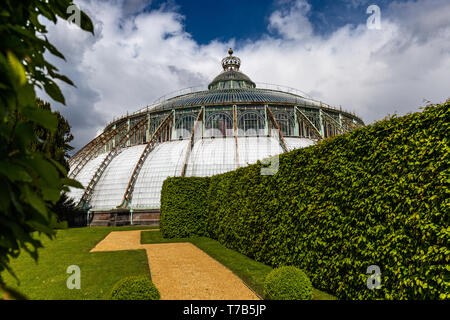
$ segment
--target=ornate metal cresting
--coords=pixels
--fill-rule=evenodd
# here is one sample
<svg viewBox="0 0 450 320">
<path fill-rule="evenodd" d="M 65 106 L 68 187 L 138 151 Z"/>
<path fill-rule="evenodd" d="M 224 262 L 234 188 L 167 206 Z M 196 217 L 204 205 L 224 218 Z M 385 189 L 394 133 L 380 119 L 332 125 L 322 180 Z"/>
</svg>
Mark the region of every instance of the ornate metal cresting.
<svg viewBox="0 0 450 320">
<path fill-rule="evenodd" d="M 84 150 L 80 156 L 80 159 L 77 163 L 75 159 L 73 166 L 75 166 L 73 170 L 70 172 L 69 177 L 74 179 L 89 161 L 102 152 L 102 148 L 103 148 L 122 131 L 126 130 L 127 125 L 128 124 L 124 123 L 115 129 L 109 130 L 103 133 L 97 138 L 92 141 L 94 141 L 89 147 Z"/>
<path fill-rule="evenodd" d="M 319 130 L 312 122 L 298 107 L 294 107 L 297 113 L 298 120 L 302 120 L 303 124 L 305 124 L 310 130 L 313 134 L 319 140 L 323 139 L 323 137 L 320 131 Z"/>
<path fill-rule="evenodd" d="M 77 162 L 82 161 L 84 156 L 89 153 L 90 150 L 95 147 L 99 145 L 103 145 L 102 140 L 106 138 L 104 137 L 110 134 L 111 130 L 109 130 L 104 132 L 92 140 L 77 152 L 69 159 L 69 163 L 70 167 L 73 167 Z"/>
<path fill-rule="evenodd" d="M 361 126 L 353 120 L 351 119 L 344 118 L 341 120 L 342 126 L 346 132 L 351 131 Z"/>
<path fill-rule="evenodd" d="M 104 132 L 95 138 L 91 140 L 91 141 L 78 151 L 69 159 L 69 163 L 70 167 L 73 167 L 74 164 L 81 159 L 82 159 L 82 155 L 83 155 L 91 148 L 99 142 L 103 137 L 105 135 L 109 132 L 107 131 Z"/>
<path fill-rule="evenodd" d="M 323 120 L 326 133 L 324 133 L 324 136 L 327 137 L 345 133 L 349 131 L 345 129 L 341 126 L 339 122 L 326 112 L 322 112 Z M 328 132 L 328 128 L 330 128 L 332 132 Z"/>
<path fill-rule="evenodd" d="M 131 136 L 137 132 L 141 127 L 145 126 L 147 122 L 147 118 L 142 118 L 125 134 L 115 146 L 107 155 L 99 167 L 90 181 L 83 194 L 78 205 L 79 207 L 86 208 L 92 196 L 93 191 L 97 183 L 101 177 L 104 171 L 114 158 L 124 150 L 125 145 Z"/>
<path fill-rule="evenodd" d="M 172 110 L 161 123 L 152 135 L 148 142 L 139 159 L 134 169 L 126 189 L 121 203 L 117 208 L 127 208 L 132 198 L 132 195 L 137 178 L 142 167 L 147 157 L 154 149 L 158 143 L 161 143 L 166 141 L 170 141 L 171 138 L 173 122 L 172 119 L 174 115 L 174 111 Z"/>
</svg>

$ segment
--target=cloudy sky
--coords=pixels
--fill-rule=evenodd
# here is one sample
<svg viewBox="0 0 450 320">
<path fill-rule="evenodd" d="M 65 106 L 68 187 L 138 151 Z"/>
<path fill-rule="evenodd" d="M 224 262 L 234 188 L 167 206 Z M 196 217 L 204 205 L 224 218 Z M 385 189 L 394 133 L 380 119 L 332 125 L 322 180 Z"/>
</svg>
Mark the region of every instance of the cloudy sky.
<svg viewBox="0 0 450 320">
<path fill-rule="evenodd" d="M 205 85 L 221 71 L 220 60 L 231 46 L 242 61 L 241 70 L 254 81 L 278 84 L 297 88 L 324 102 L 356 113 L 368 124 L 394 113 L 403 114 L 416 111 L 428 101 L 439 103 L 450 97 L 450 0 L 389 1 L 381 0 L 232 0 L 226 1 L 186 0 L 150 1 L 139 0 L 89 1 L 75 1 L 91 18 L 95 25 L 95 37 L 61 21 L 55 25 L 48 23 L 49 39 L 66 57 L 66 61 L 47 56 L 53 63 L 76 84 L 77 88 L 61 84 L 67 106 L 62 106 L 52 102 L 54 108 L 62 111 L 71 124 L 75 139 L 72 145 L 77 149 L 96 136 L 105 125 L 114 118 L 149 105 L 157 98 L 171 91 L 197 85 Z M 377 4 L 381 10 L 381 29 L 368 29 L 366 22 L 370 14 L 365 13 L 370 4 Z M 51 101 L 42 91 L 39 96 Z"/>
</svg>

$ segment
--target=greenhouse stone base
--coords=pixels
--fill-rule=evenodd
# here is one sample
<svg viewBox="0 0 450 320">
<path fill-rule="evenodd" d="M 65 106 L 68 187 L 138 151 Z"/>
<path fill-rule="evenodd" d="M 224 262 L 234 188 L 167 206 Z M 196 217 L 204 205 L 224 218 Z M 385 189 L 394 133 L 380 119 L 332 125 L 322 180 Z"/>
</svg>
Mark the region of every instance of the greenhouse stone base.
<svg viewBox="0 0 450 320">
<path fill-rule="evenodd" d="M 106 211 L 90 212 L 88 219 L 88 226 L 121 226 L 132 225 L 155 226 L 159 226 L 160 214 L 159 209 L 148 209 L 146 210 L 135 210 L 131 212 L 128 210 L 116 210 Z"/>
</svg>

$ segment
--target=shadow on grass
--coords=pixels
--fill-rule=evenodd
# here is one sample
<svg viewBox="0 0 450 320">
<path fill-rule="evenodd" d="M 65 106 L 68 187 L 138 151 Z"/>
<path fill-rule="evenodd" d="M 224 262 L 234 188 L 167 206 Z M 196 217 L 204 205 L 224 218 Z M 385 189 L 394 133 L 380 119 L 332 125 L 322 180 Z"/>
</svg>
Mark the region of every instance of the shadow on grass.
<svg viewBox="0 0 450 320">
<path fill-rule="evenodd" d="M 110 291 L 116 282 L 125 277 L 137 275 L 148 275 L 149 271 L 148 262 L 145 250 L 138 250 L 88 253 L 92 248 L 112 231 L 144 230 L 148 227 L 103 227 L 63 229 L 57 231 L 56 239 L 51 240 L 44 236 L 40 237 L 36 235 L 42 242 L 44 248 L 39 249 L 39 258 L 37 263 L 24 251 L 19 256 L 11 261 L 10 266 L 20 280 L 19 284 L 9 273 L 3 272 L 1 276 L 7 285 L 21 292 L 27 299 L 52 300 L 58 300 L 107 299 Z M 69 276 L 66 269 L 72 265 L 80 266 L 81 276 L 81 289 L 68 289 L 66 283 Z"/>
<path fill-rule="evenodd" d="M 167 239 L 162 236 L 161 232 L 155 231 L 147 232 L 143 231 L 141 234 L 141 244 L 162 243 L 189 242 L 195 245 L 213 258 L 221 263 L 229 269 L 245 282 L 250 288 L 256 292 L 259 296 L 264 297 L 263 291 L 264 281 L 268 273 L 273 270 L 273 268 L 264 264 L 253 260 L 247 256 L 225 247 L 217 241 L 206 237 L 178 238 Z M 312 299 L 315 300 L 336 300 L 337 298 L 329 294 L 313 288 Z"/>
</svg>

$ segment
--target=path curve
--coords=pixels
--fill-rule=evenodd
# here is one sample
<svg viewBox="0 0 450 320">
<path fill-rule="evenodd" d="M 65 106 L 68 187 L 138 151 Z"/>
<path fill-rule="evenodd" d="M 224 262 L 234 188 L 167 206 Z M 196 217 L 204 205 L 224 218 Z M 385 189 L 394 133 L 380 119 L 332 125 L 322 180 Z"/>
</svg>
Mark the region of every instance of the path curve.
<svg viewBox="0 0 450 320">
<path fill-rule="evenodd" d="M 255 293 L 251 290 L 234 274 L 227 268 L 194 245 L 186 242 L 180 243 L 140 244 L 141 230 L 115 231 L 110 233 L 89 252 L 146 249 L 152 280 L 160 292 L 161 299 L 168 300 L 259 300 Z"/>
</svg>

